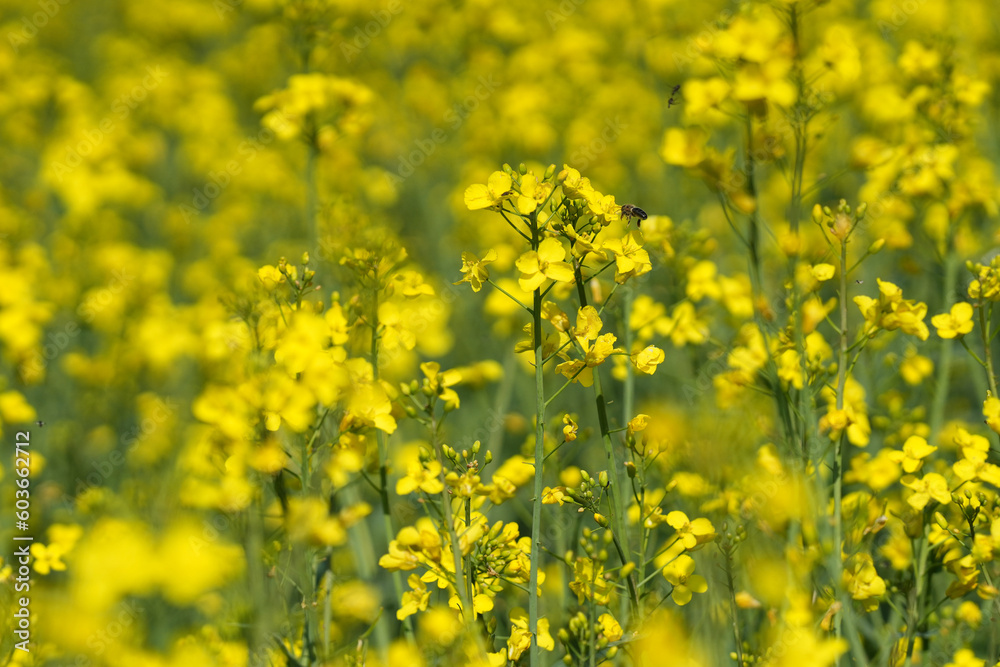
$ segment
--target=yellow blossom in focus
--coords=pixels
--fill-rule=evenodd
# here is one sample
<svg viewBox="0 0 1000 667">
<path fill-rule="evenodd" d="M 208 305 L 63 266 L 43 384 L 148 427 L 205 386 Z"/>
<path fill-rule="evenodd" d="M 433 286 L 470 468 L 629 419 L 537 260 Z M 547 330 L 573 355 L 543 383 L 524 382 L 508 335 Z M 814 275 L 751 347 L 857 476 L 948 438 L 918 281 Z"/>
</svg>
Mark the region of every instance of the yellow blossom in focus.
<svg viewBox="0 0 1000 667">
<path fill-rule="evenodd" d="M 436 460 L 432 460 L 423 465 L 419 462 L 412 463 L 408 466 L 407 475 L 398 480 L 396 486 L 396 494 L 401 495 L 406 495 L 419 490 L 431 495 L 440 494 L 443 490 L 443 484 L 441 480 L 441 464 Z"/>
<path fill-rule="evenodd" d="M 665 357 L 663 350 L 651 345 L 645 348 L 635 355 L 633 359 L 637 369 L 641 372 L 652 375 L 655 371 L 657 366 L 663 362 Z"/>
<path fill-rule="evenodd" d="M 540 204 L 546 200 L 552 191 L 553 187 L 551 183 L 545 182 L 540 183 L 535 175 L 530 172 L 523 176 L 520 185 L 520 194 L 517 198 L 516 205 L 519 213 L 526 216 L 534 212 Z"/>
<path fill-rule="evenodd" d="M 913 473 L 920 469 L 924 458 L 925 458 L 938 449 L 936 447 L 929 445 L 924 437 L 916 436 L 910 436 L 904 443 L 902 451 L 898 451 L 892 452 L 891 457 L 902 465 L 903 470 L 907 473 Z"/>
<path fill-rule="evenodd" d="M 398 620 L 402 620 L 420 611 L 426 610 L 430 597 L 430 592 L 420 577 L 416 574 L 411 574 L 407 580 L 411 590 L 403 593 L 401 604 L 396 614 Z"/>
<path fill-rule="evenodd" d="M 972 319 L 974 312 L 972 305 L 966 302 L 961 302 L 953 305 L 949 313 L 942 314 L 934 316 L 931 321 L 941 339 L 951 339 L 968 333 L 974 328 Z"/>
<path fill-rule="evenodd" d="M 598 619 L 598 623 L 601 627 L 601 631 L 607 640 L 613 642 L 620 640 L 623 636 L 623 632 L 621 627 L 617 620 L 609 613 L 603 613 Z"/>
<path fill-rule="evenodd" d="M 682 511 L 670 511 L 666 519 L 667 523 L 677 531 L 677 535 L 686 550 L 693 550 L 699 546 L 714 540 L 717 534 L 708 518 L 698 518 L 691 521 Z"/>
<path fill-rule="evenodd" d="M 693 598 L 692 593 L 704 593 L 708 588 L 706 579 L 700 575 L 694 574 L 695 566 L 694 559 L 686 555 L 680 555 L 673 561 L 665 566 L 662 571 L 663 576 L 673 585 L 671 596 L 672 600 L 680 606 L 686 605 Z"/>
<path fill-rule="evenodd" d="M 860 553 L 851 557 L 845 564 L 843 575 L 844 588 L 849 592 L 854 600 L 862 601 L 864 610 L 870 612 L 878 608 L 878 598 L 884 595 L 886 591 L 885 581 L 877 573 L 871 555 L 867 553 Z"/>
<path fill-rule="evenodd" d="M 511 632 L 507 642 L 508 658 L 515 661 L 530 647 L 532 635 L 528 629 L 529 617 L 523 608 L 515 608 L 510 612 Z M 554 650 L 555 646 L 554 641 L 549 632 L 549 621 L 545 618 L 539 618 L 537 622 L 538 635 L 537 642 L 539 647 L 549 651 Z"/>
<path fill-rule="evenodd" d="M 489 273 L 485 266 L 497 260 L 498 254 L 491 248 L 481 260 L 477 258 L 474 254 L 467 252 L 462 252 L 462 260 L 463 264 L 461 271 L 464 275 L 460 281 L 453 283 L 455 286 L 468 281 L 474 292 L 479 292 L 485 282 L 489 280 Z"/>
<path fill-rule="evenodd" d="M 470 185 L 466 190 L 464 196 L 465 203 L 469 210 L 476 210 L 497 207 L 511 194 L 512 179 L 509 175 L 501 171 L 496 171 L 491 174 L 486 185 L 480 184 Z"/>
<path fill-rule="evenodd" d="M 526 292 L 531 292 L 541 287 L 547 279 L 570 283 L 574 281 L 574 274 L 572 266 L 564 261 L 565 255 L 565 249 L 558 239 L 552 238 L 546 238 L 541 242 L 537 251 L 529 251 L 520 256 L 515 262 L 520 274 L 518 281 L 520 288 Z"/>
<path fill-rule="evenodd" d="M 568 413 L 563 415 L 563 419 L 562 420 L 564 425 L 562 430 L 564 438 L 568 443 L 576 440 L 578 436 L 579 427 L 575 420 Z"/>
<path fill-rule="evenodd" d="M 951 494 L 946 479 L 937 473 L 928 473 L 921 480 L 912 475 L 903 476 L 901 483 L 915 492 L 906 499 L 909 505 L 915 509 L 922 510 L 932 499 L 943 504 L 948 504 L 951 500 Z"/>
<path fill-rule="evenodd" d="M 620 284 L 625 283 L 629 278 L 641 276 L 650 271 L 652 267 L 647 251 L 642 247 L 643 241 L 643 235 L 637 230 L 633 230 L 624 237 L 608 239 L 602 247 L 611 251 L 615 256 L 616 266 L 615 281 Z"/>
</svg>

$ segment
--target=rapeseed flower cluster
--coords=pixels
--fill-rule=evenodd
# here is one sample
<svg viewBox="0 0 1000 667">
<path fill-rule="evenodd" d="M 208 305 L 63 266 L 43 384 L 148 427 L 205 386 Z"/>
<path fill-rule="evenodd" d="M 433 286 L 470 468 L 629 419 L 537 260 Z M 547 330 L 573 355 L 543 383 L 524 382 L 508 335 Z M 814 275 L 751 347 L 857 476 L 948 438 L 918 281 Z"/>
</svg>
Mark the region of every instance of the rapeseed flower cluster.
<svg viewBox="0 0 1000 667">
<path fill-rule="evenodd" d="M 1 554 L 4 609 L 29 595 L 30 652 L 9 633 L 0 639 L 3 664 L 291 666 L 742 665 L 1000 665 L 1000 394 L 996 382 L 1000 160 L 988 124 L 1000 105 L 1000 54 L 990 0 L 855 3 L 813 0 L 529 4 L 308 0 L 51 3 L 16 0 L 6 4 L 0 73 L 0 329 L 0 431 L 6 443 L 31 443 L 0 463 L 0 494 L 28 518 L 0 522 L 5 542 L 30 533 L 29 563 Z"/>
</svg>

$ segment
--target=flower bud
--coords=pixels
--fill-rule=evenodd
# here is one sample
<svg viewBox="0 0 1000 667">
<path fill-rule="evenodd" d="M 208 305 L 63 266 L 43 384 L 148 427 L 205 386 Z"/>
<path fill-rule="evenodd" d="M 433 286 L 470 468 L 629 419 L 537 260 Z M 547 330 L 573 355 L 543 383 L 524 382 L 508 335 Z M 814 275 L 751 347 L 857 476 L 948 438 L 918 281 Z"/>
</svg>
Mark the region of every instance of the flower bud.
<svg viewBox="0 0 1000 667">
<path fill-rule="evenodd" d="M 595 513 L 594 516 L 595 521 L 601 526 L 606 528 L 610 526 L 608 519 L 599 513 Z"/>
<path fill-rule="evenodd" d="M 519 171 L 521 175 L 526 175 L 528 170 L 526 166 L 523 162 L 519 164 Z"/>
<path fill-rule="evenodd" d="M 868 253 L 874 255 L 881 251 L 885 245 L 885 238 L 880 238 L 875 241 L 869 246 Z"/>
<path fill-rule="evenodd" d="M 629 478 L 634 479 L 637 473 L 637 469 L 633 461 L 627 461 L 624 465 Z"/>
<path fill-rule="evenodd" d="M 599 474 L 599 483 L 602 488 L 607 488 L 609 485 L 609 479 L 607 471 L 601 471 Z"/>
</svg>

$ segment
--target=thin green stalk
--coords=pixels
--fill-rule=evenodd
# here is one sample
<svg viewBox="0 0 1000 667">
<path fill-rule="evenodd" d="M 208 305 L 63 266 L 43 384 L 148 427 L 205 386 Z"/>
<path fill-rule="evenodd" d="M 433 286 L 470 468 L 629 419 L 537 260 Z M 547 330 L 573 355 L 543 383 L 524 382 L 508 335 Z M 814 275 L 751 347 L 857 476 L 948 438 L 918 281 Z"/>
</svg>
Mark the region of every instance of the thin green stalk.
<svg viewBox="0 0 1000 667">
<path fill-rule="evenodd" d="M 847 376 L 848 346 L 847 268 L 847 238 L 840 240 L 840 283 L 839 298 L 840 324 L 837 389 L 836 398 L 836 408 L 839 412 L 844 409 L 844 400 Z M 834 538 L 833 543 L 835 567 L 833 573 L 834 586 L 840 587 L 843 573 L 842 544 L 842 494 L 843 472 L 843 453 L 846 428 L 837 439 L 835 444 L 834 483 Z M 835 634 L 838 638 L 842 636 L 842 614 L 837 614 L 834 620 Z"/>
<path fill-rule="evenodd" d="M 635 371 L 632 363 L 627 363 L 623 395 L 623 412 L 622 423 L 627 424 L 634 417 L 635 386 Z M 630 284 L 625 284 L 622 317 L 622 326 L 626 351 L 631 355 L 634 335 L 630 325 L 634 295 L 634 287 Z M 637 578 L 643 578 L 645 568 L 645 555 L 647 546 L 648 532 L 644 528 L 640 519 L 640 566 Z M 641 491 L 639 500 L 640 516 L 644 509 L 645 491 L 646 490 L 644 474 L 639 476 L 639 483 Z M 635 590 L 637 599 L 640 591 Z M 640 468 L 644 469 L 640 462 Z"/>
<path fill-rule="evenodd" d="M 596 622 L 596 613 L 595 604 L 592 599 L 588 605 L 588 616 L 589 626 L 588 630 L 589 658 L 589 667 L 596 667 L 596 655 L 597 651 L 596 640 L 596 633 L 594 629 Z"/>
<path fill-rule="evenodd" d="M 537 640 L 538 614 L 538 574 L 541 564 L 540 540 L 541 534 L 541 516 L 543 487 L 545 400 L 544 390 L 542 334 L 542 292 L 540 287 L 533 291 L 532 323 L 535 364 L 535 373 L 536 425 L 534 455 L 534 472 L 530 558 L 529 595 L 529 630 L 531 634 L 531 642 L 529 650 L 529 663 L 531 667 L 541 667 L 540 649 Z M 542 239 L 538 226 L 536 213 L 531 215 L 530 222 L 532 237 L 532 249 L 536 251 Z"/>
<path fill-rule="evenodd" d="M 474 619 L 474 613 L 465 580 L 465 575 L 461 550 L 457 533 L 455 529 L 455 515 L 445 477 L 446 462 L 441 441 L 439 435 L 439 423 L 431 408 L 430 427 L 432 444 L 441 468 L 439 476 L 444 489 L 441 494 L 442 502 L 442 521 L 446 527 L 451 542 L 455 577 L 455 588 L 461 604 L 463 620 L 467 627 Z"/>
<path fill-rule="evenodd" d="M 382 513 L 382 527 L 387 546 L 395 538 L 395 532 L 393 528 L 388 490 L 388 462 L 389 456 L 386 435 L 382 430 L 376 428 L 376 439 L 379 458 L 379 496 Z M 379 344 L 380 340 L 378 315 L 380 291 L 380 287 L 377 264 L 375 268 L 371 340 L 371 360 L 373 372 L 373 381 L 377 383 L 379 379 Z M 376 625 L 375 634 L 380 651 L 387 651 L 389 642 L 389 628 L 390 618 L 384 614 Z M 402 600 L 404 590 L 401 572 L 397 570 L 392 572 L 393 589 L 397 600 Z M 404 633 L 408 641 L 413 642 L 414 632 L 411 618 L 407 617 L 403 622 Z M 370 570 L 373 560 L 367 560 L 362 569 Z M 374 573 L 369 573 L 370 580 L 374 581 Z"/>
<path fill-rule="evenodd" d="M 984 346 L 984 352 L 986 368 L 991 395 L 997 398 L 997 388 L 991 350 L 991 337 L 990 333 L 991 321 L 986 317 L 985 310 L 985 306 L 978 308 L 979 314 L 980 327 L 982 334 Z"/>
<path fill-rule="evenodd" d="M 732 550 L 723 550 L 725 561 L 725 569 L 729 593 L 730 609 L 734 638 L 736 644 L 737 662 L 738 667 L 743 667 L 744 663 L 742 651 L 742 641 L 739 624 L 738 609 L 733 572 L 732 555 Z"/>
<path fill-rule="evenodd" d="M 623 482 L 623 466 L 616 465 L 610 426 L 607 414 L 607 403 L 602 386 L 599 367 L 592 368 L 593 386 L 598 416 L 608 467 L 611 495 L 610 518 L 614 539 L 623 566 L 630 560 L 627 551 L 629 544 L 624 504 L 622 493 L 627 484 Z M 627 582 L 633 618 L 638 618 L 639 604 L 633 573 L 627 577 Z M 578 263 L 574 268 L 580 308 L 588 306 L 585 287 L 582 278 L 582 271 Z"/>
<path fill-rule="evenodd" d="M 315 657 L 314 641 L 316 641 L 318 624 L 317 613 L 312 604 L 316 597 L 315 585 L 313 573 L 313 564 L 315 548 L 306 546 L 302 554 L 301 573 L 302 579 L 301 590 L 304 615 L 303 658 L 307 666 L 312 665 Z M 312 439 L 308 440 L 302 438 L 300 452 L 300 460 L 302 491 L 305 497 L 310 491 L 311 465 L 311 449 Z"/>
<path fill-rule="evenodd" d="M 934 443 L 943 424 L 950 382 L 951 366 L 953 351 L 953 340 L 943 338 L 940 342 L 940 354 L 937 366 L 937 375 L 929 420 L 930 432 L 928 438 L 929 442 Z M 959 260 L 957 254 L 950 249 L 944 263 L 944 275 L 943 310 L 947 310 L 951 307 L 959 268 Z"/>
<path fill-rule="evenodd" d="M 742 239 L 730 214 L 724 197 L 719 194 L 722 210 L 729 224 L 748 247 L 748 271 L 751 283 L 751 294 L 754 301 L 754 321 L 764 340 L 765 348 L 770 350 L 770 337 L 758 305 L 758 300 L 764 298 L 764 290 L 761 265 L 756 237 L 759 233 L 761 222 L 758 206 L 749 216 L 750 226 L 748 233 L 749 239 Z M 794 426 L 788 397 L 781 391 L 776 364 L 772 355 L 768 353 L 767 372 L 773 379 L 773 393 L 782 424 L 786 442 L 793 442 Z M 756 166 L 753 154 L 752 119 L 748 108 L 746 118 L 747 146 L 746 163 L 748 192 L 756 203 L 758 195 L 755 176 Z"/>
<path fill-rule="evenodd" d="M 756 282 L 758 286 L 762 284 L 761 269 L 761 260 L 759 254 L 760 222 L 757 205 L 755 206 L 753 212 L 749 215 L 750 223 L 747 241 L 749 249 L 752 274 L 756 277 Z M 746 159 L 747 179 L 748 189 L 756 204 L 757 193 L 756 189 L 756 164 L 754 155 L 753 126 L 752 115 L 748 108 L 746 116 L 747 148 Z"/>
<path fill-rule="evenodd" d="M 844 450 L 847 439 L 845 429 L 837 439 L 835 444 L 833 477 L 834 509 L 834 521 L 833 552 L 831 556 L 833 567 L 831 573 L 835 589 L 842 587 L 843 571 L 843 558 L 842 553 L 843 531 L 842 525 L 843 515 L 843 486 Z M 839 304 L 840 320 L 839 333 L 838 378 L 836 398 L 836 407 L 838 411 L 844 409 L 849 353 L 847 291 L 848 287 L 847 244 L 850 232 L 847 233 L 840 243 L 840 269 Z M 840 637 L 844 636 L 842 625 L 845 618 L 849 629 L 847 637 L 856 662 L 860 665 L 866 664 L 864 650 L 854 621 L 852 601 L 841 589 L 838 598 L 842 605 L 841 611 L 834 616 L 835 636 Z M 841 663 L 841 657 L 837 658 L 837 664 Z"/>
<path fill-rule="evenodd" d="M 622 316 L 622 326 L 624 333 L 624 343 L 626 351 L 631 355 L 634 336 L 630 326 L 630 322 L 635 290 L 631 284 L 625 284 Z M 632 364 L 627 364 L 623 395 L 623 416 L 622 423 L 627 423 L 633 418 L 635 387 L 635 373 Z"/>
<path fill-rule="evenodd" d="M 920 539 L 916 549 L 917 558 L 914 564 L 914 586 L 910 593 L 907 608 L 906 657 L 904 667 L 910 667 L 912 663 L 912 654 L 914 647 L 918 620 L 921 618 L 921 602 L 923 595 L 925 580 L 927 573 L 927 558 L 930 547 L 927 537 L 927 529 L 925 525 L 923 534 Z"/>
<path fill-rule="evenodd" d="M 247 557 L 250 565 L 247 570 L 250 591 L 255 611 L 249 639 L 250 655 L 254 655 L 265 647 L 267 630 L 270 621 L 269 612 L 271 608 L 264 579 L 265 568 L 262 556 L 264 552 L 264 533 L 263 508 L 259 495 L 255 494 L 247 518 L 245 540 Z"/>
</svg>

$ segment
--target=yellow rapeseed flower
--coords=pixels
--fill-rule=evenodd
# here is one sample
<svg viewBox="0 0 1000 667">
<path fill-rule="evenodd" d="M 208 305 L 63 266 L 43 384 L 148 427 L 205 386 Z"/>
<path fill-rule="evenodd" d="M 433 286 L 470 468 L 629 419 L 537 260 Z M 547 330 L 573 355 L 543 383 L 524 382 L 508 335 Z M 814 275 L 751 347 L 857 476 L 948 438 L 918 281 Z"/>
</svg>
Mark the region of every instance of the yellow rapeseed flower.
<svg viewBox="0 0 1000 667">
<path fill-rule="evenodd" d="M 672 600 L 680 606 L 686 605 L 692 598 L 694 593 L 703 593 L 708 590 L 707 582 L 703 576 L 694 574 L 695 566 L 694 559 L 686 555 L 681 555 L 663 568 L 662 574 L 673 586 L 671 593 Z"/>
<path fill-rule="evenodd" d="M 931 321 L 941 339 L 951 339 L 969 333 L 973 328 L 973 318 L 974 310 L 972 305 L 966 302 L 960 302 L 952 306 L 949 313 L 945 313 L 934 316 Z"/>
<path fill-rule="evenodd" d="M 459 281 L 452 284 L 456 285 L 468 282 L 472 288 L 474 292 L 479 292 L 485 282 L 489 280 L 489 273 L 485 266 L 497 260 L 498 255 L 494 249 L 490 249 L 480 261 L 473 253 L 467 252 L 462 252 L 462 265 L 461 272 L 466 275 Z"/>
<path fill-rule="evenodd" d="M 480 184 L 469 185 L 464 194 L 464 201 L 469 210 L 476 210 L 497 207 L 508 197 L 512 195 L 511 191 L 512 181 L 510 175 L 501 171 L 495 171 L 490 176 L 486 185 Z"/>
<path fill-rule="evenodd" d="M 559 240 L 554 238 L 546 238 L 540 243 L 537 251 L 532 250 L 521 255 L 515 263 L 520 273 L 518 283 L 521 289 L 526 292 L 532 292 L 542 286 L 547 279 L 571 283 L 574 279 L 573 267 L 564 260 L 566 253 L 565 248 Z"/>
</svg>

